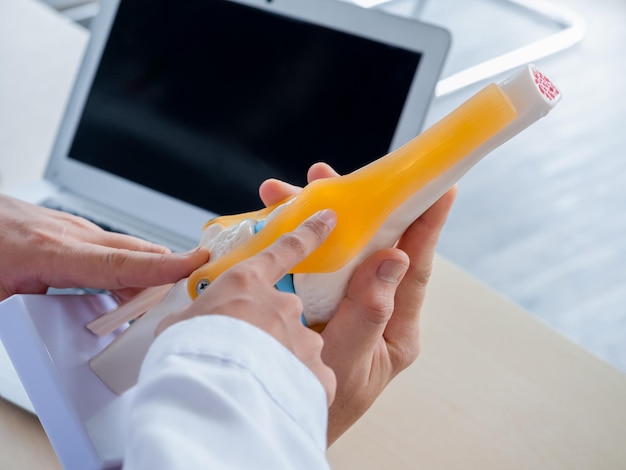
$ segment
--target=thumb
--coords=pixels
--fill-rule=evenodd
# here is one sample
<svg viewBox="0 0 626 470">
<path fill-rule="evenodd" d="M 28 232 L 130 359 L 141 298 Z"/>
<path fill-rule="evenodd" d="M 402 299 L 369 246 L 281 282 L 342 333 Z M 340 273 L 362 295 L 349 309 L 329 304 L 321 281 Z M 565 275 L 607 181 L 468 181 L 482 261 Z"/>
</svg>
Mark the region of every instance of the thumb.
<svg viewBox="0 0 626 470">
<path fill-rule="evenodd" d="M 326 344 L 332 346 L 333 354 L 344 359 L 361 357 L 364 351 L 373 351 L 376 344 L 380 339 L 394 310 L 394 299 L 397 288 L 409 266 L 409 256 L 401 250 L 392 248 L 377 251 L 363 262 L 355 271 L 348 288 L 347 294 L 340 304 L 334 316 L 322 333 Z"/>
</svg>

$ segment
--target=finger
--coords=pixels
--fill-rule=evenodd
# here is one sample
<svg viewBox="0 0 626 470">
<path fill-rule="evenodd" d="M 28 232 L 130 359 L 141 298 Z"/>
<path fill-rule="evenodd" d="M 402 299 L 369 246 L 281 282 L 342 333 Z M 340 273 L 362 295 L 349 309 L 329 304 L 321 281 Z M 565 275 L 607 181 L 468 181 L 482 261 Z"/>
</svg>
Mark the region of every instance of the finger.
<svg viewBox="0 0 626 470">
<path fill-rule="evenodd" d="M 337 381 L 336 376 L 333 370 L 321 361 L 319 363 L 310 368 L 318 378 L 322 384 L 325 390 L 327 398 L 327 406 L 329 407 L 334 401 L 336 394 L 337 385 Z"/>
<path fill-rule="evenodd" d="M 259 194 L 261 199 L 265 206 L 271 206 L 279 203 L 285 199 L 294 195 L 300 192 L 302 188 L 290 184 L 276 179 L 268 179 L 261 184 L 259 188 Z"/>
<path fill-rule="evenodd" d="M 120 304 L 126 303 L 134 298 L 139 294 L 144 291 L 145 288 L 141 287 L 126 287 L 126 288 L 111 290 L 111 293 L 116 299 Z"/>
<path fill-rule="evenodd" d="M 132 287 L 148 287 L 172 283 L 186 277 L 197 268 L 208 261 L 209 255 L 206 249 L 199 247 L 189 252 L 181 254 L 167 254 L 149 253 L 115 249 L 106 247 L 84 244 L 79 247 L 67 252 L 53 260 L 55 268 L 49 275 L 49 279 L 41 279 L 47 285 L 58 287 L 71 287 L 78 286 L 114 290 Z M 64 278 L 59 277 L 59 273 L 67 273 Z"/>
<path fill-rule="evenodd" d="M 303 260 L 319 246 L 327 237 L 335 226 L 337 219 L 336 213 L 331 210 L 323 210 L 314 214 L 306 220 L 292 232 L 287 233 L 278 238 L 274 243 L 253 257 L 252 262 L 260 263 L 260 269 L 264 272 L 266 277 L 271 284 L 275 284 L 296 265 Z"/>
<path fill-rule="evenodd" d="M 299 193 L 302 188 L 276 179 L 268 179 L 261 184 L 259 188 L 259 194 L 261 199 L 266 206 L 277 204 L 287 198 Z M 307 175 L 307 180 L 309 183 L 315 180 L 332 177 L 339 176 L 328 164 L 321 162 L 311 165 Z"/>
<path fill-rule="evenodd" d="M 329 165 L 323 162 L 319 162 L 312 165 L 309 169 L 307 175 L 307 180 L 309 183 L 316 180 L 321 179 L 329 178 L 339 176 L 339 174 Z"/>
<path fill-rule="evenodd" d="M 418 339 L 419 335 L 419 320 L 422 306 L 426 293 L 426 289 L 432 270 L 433 261 L 440 233 L 454 201 L 457 187 L 453 187 L 407 229 L 399 242 L 398 247 L 407 253 L 411 261 L 409 268 L 396 294 L 395 303 L 395 312 L 386 329 L 385 336 L 388 343 L 395 343 L 401 346 L 415 348 L 414 352 L 409 350 L 408 355 L 416 356 L 419 349 Z"/>
<path fill-rule="evenodd" d="M 42 208 L 47 210 L 50 216 L 58 219 L 59 225 L 63 230 L 61 237 L 65 236 L 83 242 L 115 248 L 157 253 L 170 253 L 171 251 L 167 247 L 160 245 L 132 236 L 125 234 L 107 231 L 91 221 L 81 217 L 58 211 Z"/>
<path fill-rule="evenodd" d="M 380 341 L 394 310 L 394 298 L 398 287 L 409 265 L 409 259 L 406 253 L 398 249 L 381 249 L 369 257 L 356 269 L 348 287 L 346 296 L 339 305 L 336 313 L 322 334 L 327 345 L 336 357 L 341 357 L 343 361 L 358 360 L 365 351 L 371 354 L 376 344 Z"/>
<path fill-rule="evenodd" d="M 298 322 L 297 327 L 297 335 L 293 336 L 294 342 L 285 344 L 317 377 L 326 391 L 328 406 L 334 401 L 337 385 L 337 381 L 335 373 L 322 359 L 322 352 L 324 345 L 324 340 L 319 334 L 309 329 L 305 328 Z"/>
<path fill-rule="evenodd" d="M 92 241 L 92 243 L 112 248 L 143 252 L 164 254 L 171 253 L 170 248 L 129 235 L 105 231 L 103 230 L 97 234 L 97 239 Z"/>
</svg>

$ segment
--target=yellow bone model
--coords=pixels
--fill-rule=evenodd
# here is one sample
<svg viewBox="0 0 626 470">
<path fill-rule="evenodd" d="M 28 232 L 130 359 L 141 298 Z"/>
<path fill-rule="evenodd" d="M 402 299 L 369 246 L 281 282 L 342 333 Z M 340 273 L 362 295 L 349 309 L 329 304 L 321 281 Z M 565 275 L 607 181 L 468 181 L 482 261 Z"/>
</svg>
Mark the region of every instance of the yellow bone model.
<svg viewBox="0 0 626 470">
<path fill-rule="evenodd" d="M 547 113 L 560 100 L 560 93 L 534 66 L 529 66 L 499 85 L 491 84 L 422 134 L 388 155 L 348 175 L 312 182 L 300 193 L 282 204 L 251 213 L 217 218 L 206 225 L 202 244 L 211 248 L 211 260 L 172 288 L 162 301 L 164 289 L 157 293 L 153 302 L 160 302 L 91 361 L 91 367 L 102 380 L 119 394 L 135 383 L 140 365 L 146 350 L 153 339 L 155 327 L 164 316 L 187 305 L 212 281 L 230 267 L 262 250 L 283 234 L 294 229 L 303 221 L 318 210 L 330 208 L 338 213 L 338 223 L 330 237 L 311 255 L 293 269 L 295 290 L 302 300 L 307 324 L 327 322 L 345 293 L 345 289 L 355 267 L 375 250 L 395 243 L 407 227 L 459 179 L 468 170 L 489 152 Z M 266 220 L 264 228 L 255 234 L 251 228 L 257 220 Z M 90 325 L 95 332 L 98 325 Z"/>
<path fill-rule="evenodd" d="M 491 84 L 471 98 L 456 110 L 422 134 L 388 155 L 350 174 L 336 178 L 316 180 L 305 187 L 302 192 L 283 204 L 256 213 L 215 219 L 207 227 L 214 223 L 228 226 L 239 219 L 271 217 L 261 231 L 219 259 L 211 261 L 190 276 L 188 286 L 190 297 L 197 297 L 196 286 L 201 279 L 213 280 L 228 268 L 260 251 L 271 244 L 282 234 L 293 230 L 305 220 L 319 210 L 331 208 L 337 213 L 338 223 L 328 239 L 309 257 L 293 268 L 292 273 L 328 273 L 340 269 L 364 248 L 392 212 L 411 196 L 500 131 L 516 117 L 516 111 L 507 96 L 497 84 Z"/>
</svg>

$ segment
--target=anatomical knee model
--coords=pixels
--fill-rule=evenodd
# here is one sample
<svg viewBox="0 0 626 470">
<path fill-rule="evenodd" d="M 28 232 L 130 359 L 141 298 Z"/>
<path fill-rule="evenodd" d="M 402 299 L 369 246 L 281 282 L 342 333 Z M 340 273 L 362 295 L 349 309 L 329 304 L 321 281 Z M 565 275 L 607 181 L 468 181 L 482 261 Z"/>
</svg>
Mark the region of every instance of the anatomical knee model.
<svg viewBox="0 0 626 470">
<path fill-rule="evenodd" d="M 357 265 L 376 250 L 393 245 L 407 228 L 414 221 L 485 155 L 549 112 L 560 99 L 560 92 L 540 71 L 531 64 L 500 84 L 490 84 L 426 131 L 395 151 L 348 175 L 315 181 L 308 185 L 297 195 L 277 205 L 256 212 L 215 218 L 205 225 L 201 242 L 212 254 L 209 262 L 176 284 L 149 289 L 127 304 L 104 315 L 87 326 L 97 334 L 107 334 L 134 318 L 140 317 L 89 363 L 93 371 L 117 394 L 135 385 L 141 363 L 162 318 L 189 305 L 206 287 L 228 268 L 264 249 L 282 234 L 292 230 L 318 210 L 330 208 L 337 212 L 338 222 L 328 239 L 313 253 L 293 269 L 291 275 L 281 281 L 279 288 L 294 291 L 303 302 L 303 321 L 309 325 L 326 323 L 332 316 Z"/>
</svg>

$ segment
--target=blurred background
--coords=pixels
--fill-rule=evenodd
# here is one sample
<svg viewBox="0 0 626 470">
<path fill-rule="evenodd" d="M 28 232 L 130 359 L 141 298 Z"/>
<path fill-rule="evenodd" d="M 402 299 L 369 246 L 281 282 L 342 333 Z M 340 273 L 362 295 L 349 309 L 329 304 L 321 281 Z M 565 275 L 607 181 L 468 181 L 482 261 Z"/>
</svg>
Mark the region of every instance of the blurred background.
<svg viewBox="0 0 626 470">
<path fill-rule="evenodd" d="M 566 336 L 618 368 L 626 372 L 626 110 L 626 99 L 622 85 L 626 72 L 626 27 L 626 1 L 620 0 L 402 0 L 352 0 L 363 7 L 376 8 L 444 26 L 452 33 L 453 45 L 427 120 L 427 126 L 439 119 L 489 81 L 500 80 L 521 63 L 532 61 L 562 90 L 563 100 L 549 116 L 489 155 L 459 183 L 459 196 L 438 246 L 441 254 Z M 97 0 L 41 0 L 87 29 L 98 12 Z"/>
</svg>

